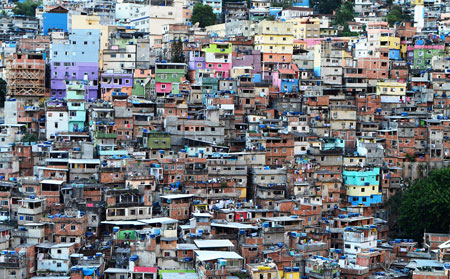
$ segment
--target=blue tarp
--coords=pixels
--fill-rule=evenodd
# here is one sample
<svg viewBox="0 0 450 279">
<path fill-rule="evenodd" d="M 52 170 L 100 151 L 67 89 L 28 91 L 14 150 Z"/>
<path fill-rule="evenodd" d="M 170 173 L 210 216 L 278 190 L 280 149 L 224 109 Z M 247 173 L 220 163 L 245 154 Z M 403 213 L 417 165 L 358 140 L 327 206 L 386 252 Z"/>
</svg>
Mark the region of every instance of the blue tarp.
<svg viewBox="0 0 450 279">
<path fill-rule="evenodd" d="M 89 276 L 94 274 L 95 270 L 94 268 L 83 268 L 83 273 L 85 276 Z"/>
</svg>

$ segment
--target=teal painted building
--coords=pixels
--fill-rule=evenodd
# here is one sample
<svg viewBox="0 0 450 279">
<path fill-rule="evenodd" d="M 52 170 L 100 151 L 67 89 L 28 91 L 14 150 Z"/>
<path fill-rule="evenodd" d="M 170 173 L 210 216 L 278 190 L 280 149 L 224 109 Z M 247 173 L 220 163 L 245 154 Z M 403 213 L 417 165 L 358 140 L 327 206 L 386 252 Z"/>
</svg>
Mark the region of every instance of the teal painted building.
<svg viewBox="0 0 450 279">
<path fill-rule="evenodd" d="M 332 150 L 338 148 L 342 148 L 344 151 L 345 147 L 345 141 L 344 139 L 336 138 L 323 138 L 322 141 L 322 149 L 325 150 Z"/>
<path fill-rule="evenodd" d="M 382 193 L 380 187 L 380 168 L 374 168 L 372 169 L 365 169 L 357 171 L 352 171 L 344 170 L 343 175 L 344 183 L 346 187 L 346 192 L 349 202 L 353 205 L 363 205 L 368 206 L 382 202 Z"/>
<path fill-rule="evenodd" d="M 69 132 L 83 132 L 85 128 L 86 116 L 85 102 L 86 86 L 82 81 L 78 81 L 76 82 L 72 82 L 67 85 L 66 89 L 67 95 L 66 94 L 69 117 L 68 126 Z"/>
</svg>

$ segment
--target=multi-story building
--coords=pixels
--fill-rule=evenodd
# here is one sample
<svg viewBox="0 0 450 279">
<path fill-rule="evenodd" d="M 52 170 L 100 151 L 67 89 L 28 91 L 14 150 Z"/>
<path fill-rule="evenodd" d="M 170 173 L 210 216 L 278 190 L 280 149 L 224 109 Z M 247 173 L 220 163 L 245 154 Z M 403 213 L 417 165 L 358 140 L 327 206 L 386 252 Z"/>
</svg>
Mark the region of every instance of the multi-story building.
<svg viewBox="0 0 450 279">
<path fill-rule="evenodd" d="M 66 93 L 68 113 L 68 132 L 85 132 L 86 117 L 86 113 L 85 102 L 86 98 L 89 93 L 86 88 L 87 83 L 83 81 L 79 81 L 75 82 L 72 82 L 67 85 Z"/>
<path fill-rule="evenodd" d="M 6 71 L 5 76 L 8 83 L 8 95 L 12 97 L 45 97 L 45 60 L 43 54 L 35 53 L 16 53 L 6 59 Z"/>
<path fill-rule="evenodd" d="M 344 170 L 343 173 L 343 177 L 344 183 L 347 189 L 348 202 L 353 205 L 357 205 L 362 204 L 368 206 L 372 204 L 377 204 L 382 202 L 382 195 L 380 187 L 380 168 L 374 168 L 372 169 L 356 171 Z"/>
<path fill-rule="evenodd" d="M 211 43 L 207 46 L 201 49 L 205 54 L 205 66 L 206 70 L 213 73 L 213 77 L 220 78 L 228 78 L 230 75 L 230 71 L 232 67 L 232 43 L 224 43 L 214 42 L 216 43 Z"/>
<path fill-rule="evenodd" d="M 256 34 L 254 39 L 255 43 L 255 50 L 259 50 L 262 54 L 262 65 L 263 79 L 271 79 L 271 73 L 277 68 L 287 68 L 292 61 L 293 45 L 293 24 L 290 22 L 276 22 L 262 21 L 257 24 L 256 29 Z"/>
<path fill-rule="evenodd" d="M 187 65 L 183 63 L 157 63 L 155 66 L 155 81 L 154 96 L 162 98 L 166 97 L 171 94 L 179 94 L 180 83 L 185 80 L 185 76 L 187 72 Z"/>
<path fill-rule="evenodd" d="M 99 57 L 100 31 L 88 29 L 74 29 L 62 40 L 55 41 L 50 44 L 50 67 L 51 89 L 51 96 L 59 99 L 66 98 L 66 85 L 68 81 L 73 81 L 82 80 L 86 82 L 86 89 L 87 91 L 86 100 L 96 100 L 98 96 L 98 88 L 99 76 L 98 72 L 99 66 Z"/>
</svg>

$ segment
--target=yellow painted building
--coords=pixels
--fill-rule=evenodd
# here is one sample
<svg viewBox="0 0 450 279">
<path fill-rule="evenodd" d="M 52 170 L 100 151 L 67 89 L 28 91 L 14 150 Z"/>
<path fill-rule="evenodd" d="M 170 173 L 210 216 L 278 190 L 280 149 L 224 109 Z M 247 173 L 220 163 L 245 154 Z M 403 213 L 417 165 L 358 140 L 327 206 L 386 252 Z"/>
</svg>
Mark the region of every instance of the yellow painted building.
<svg viewBox="0 0 450 279">
<path fill-rule="evenodd" d="M 387 36 L 381 36 L 380 39 L 380 47 L 387 47 L 390 49 L 400 49 L 400 39 L 399 37 Z"/>
<path fill-rule="evenodd" d="M 406 59 L 407 57 L 407 50 L 409 43 L 401 43 L 400 48 L 400 54 L 402 59 Z"/>
<path fill-rule="evenodd" d="M 257 24 L 256 31 L 255 40 L 254 38 L 255 49 L 260 51 L 263 53 L 285 53 L 292 54 L 293 50 L 293 43 L 294 39 L 293 32 L 293 26 L 292 22 L 262 21 Z"/>
<path fill-rule="evenodd" d="M 251 76 L 253 68 L 254 67 L 248 66 L 242 66 L 238 67 L 233 67 L 230 72 L 230 77 L 236 79 L 241 76 L 242 76 L 246 75 Z"/>
<path fill-rule="evenodd" d="M 376 91 L 377 95 L 382 95 L 401 96 L 405 96 L 406 94 L 406 83 L 394 82 L 378 82 L 376 87 Z"/>
<path fill-rule="evenodd" d="M 411 5 L 424 5 L 424 0 L 411 0 Z"/>
<path fill-rule="evenodd" d="M 100 42 L 100 50 L 106 49 L 108 46 L 109 34 L 115 31 L 117 27 L 113 26 L 101 25 L 100 22 L 100 16 L 94 15 L 77 15 L 73 14 L 72 17 L 72 29 L 84 29 L 99 30 L 101 31 Z"/>
<path fill-rule="evenodd" d="M 346 192 L 348 196 L 362 196 L 360 197 L 367 196 L 378 195 L 382 194 L 379 192 L 379 187 L 375 185 L 364 186 L 356 185 L 346 185 L 347 192 Z"/>
<path fill-rule="evenodd" d="M 292 22 L 293 26 L 293 34 L 295 39 L 309 39 L 320 38 L 320 19 L 318 18 L 311 18 L 307 17 L 309 18 L 296 18 L 288 20 L 287 22 Z"/>
<path fill-rule="evenodd" d="M 279 270 L 274 263 L 263 263 L 259 264 L 247 264 L 247 268 L 250 272 L 250 278 L 253 279 L 300 279 L 300 271 L 298 270 L 293 271 L 292 269 L 286 270 Z"/>
</svg>

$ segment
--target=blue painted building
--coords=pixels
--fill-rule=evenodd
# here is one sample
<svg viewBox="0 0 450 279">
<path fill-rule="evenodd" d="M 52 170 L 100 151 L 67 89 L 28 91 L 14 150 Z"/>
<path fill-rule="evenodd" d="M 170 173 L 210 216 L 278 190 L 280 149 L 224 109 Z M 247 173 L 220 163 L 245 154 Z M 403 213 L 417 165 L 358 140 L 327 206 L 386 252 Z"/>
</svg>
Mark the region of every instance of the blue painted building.
<svg viewBox="0 0 450 279">
<path fill-rule="evenodd" d="M 295 78 L 293 79 L 281 79 L 281 92 L 283 93 L 287 93 L 298 92 L 298 88 L 299 80 Z"/>
<path fill-rule="evenodd" d="M 398 49 L 390 49 L 389 52 L 389 59 L 394 60 L 400 60 L 402 59 L 400 55 L 400 50 Z"/>
<path fill-rule="evenodd" d="M 308 8 L 310 7 L 310 3 L 309 0 L 293 0 L 292 5 L 295 7 L 303 7 Z"/>
<path fill-rule="evenodd" d="M 273 85 L 277 86 L 280 92 L 285 93 L 298 92 L 299 81 L 298 76 L 298 75 L 294 69 L 278 69 L 273 75 L 272 81 Z"/>
<path fill-rule="evenodd" d="M 382 193 L 380 187 L 380 168 L 375 168 L 371 169 L 364 169 L 357 171 L 351 171 L 343 170 L 343 176 L 344 182 L 346 187 L 348 200 L 352 205 L 363 205 L 368 206 L 382 202 Z"/>
<path fill-rule="evenodd" d="M 93 100 L 97 99 L 99 74 L 98 72 L 99 62 L 100 34 L 100 30 L 75 29 L 69 34 L 67 42 L 52 43 L 50 46 L 50 60 L 51 82 L 51 93 L 52 97 L 61 99 L 66 97 L 66 81 L 73 81 L 82 80 L 86 82 L 86 90 L 89 92 L 86 95 L 86 100 Z"/>
<path fill-rule="evenodd" d="M 59 6 L 43 14 L 43 31 L 44 35 L 47 35 L 51 29 L 68 31 L 68 10 L 60 6 Z"/>
</svg>

